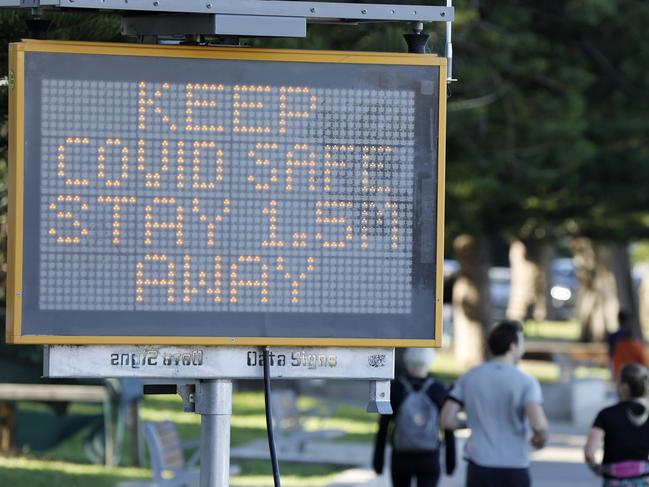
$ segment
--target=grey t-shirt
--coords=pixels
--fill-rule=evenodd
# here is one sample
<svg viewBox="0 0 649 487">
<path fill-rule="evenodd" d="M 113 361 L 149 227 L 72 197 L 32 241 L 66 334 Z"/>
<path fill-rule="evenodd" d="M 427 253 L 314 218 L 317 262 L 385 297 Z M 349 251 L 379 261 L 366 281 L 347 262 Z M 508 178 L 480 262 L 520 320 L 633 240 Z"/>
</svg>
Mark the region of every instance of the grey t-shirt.
<svg viewBox="0 0 649 487">
<path fill-rule="evenodd" d="M 465 449 L 465 458 L 481 466 L 504 468 L 525 468 L 529 466 L 529 457 L 528 427 L 523 405 L 530 403 L 542 403 L 542 395 L 540 385 L 537 379 L 520 370 L 517 366 L 490 361 L 472 369 L 459 379 L 450 394 L 451 398 L 462 404 L 467 416 L 467 421 L 471 434 Z"/>
</svg>

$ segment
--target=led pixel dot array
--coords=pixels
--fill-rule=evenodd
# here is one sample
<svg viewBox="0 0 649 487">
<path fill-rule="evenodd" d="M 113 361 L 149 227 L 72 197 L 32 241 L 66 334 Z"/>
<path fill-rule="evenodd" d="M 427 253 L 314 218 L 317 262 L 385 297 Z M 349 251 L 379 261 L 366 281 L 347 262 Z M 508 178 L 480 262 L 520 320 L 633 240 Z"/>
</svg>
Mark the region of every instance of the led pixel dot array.
<svg viewBox="0 0 649 487">
<path fill-rule="evenodd" d="M 45 79 L 41 82 L 41 130 L 39 306 L 41 310 L 133 311 L 203 311 L 409 314 L 412 306 L 415 92 L 407 89 L 342 89 L 297 85 L 235 84 L 204 82 L 137 81 L 133 82 Z"/>
</svg>

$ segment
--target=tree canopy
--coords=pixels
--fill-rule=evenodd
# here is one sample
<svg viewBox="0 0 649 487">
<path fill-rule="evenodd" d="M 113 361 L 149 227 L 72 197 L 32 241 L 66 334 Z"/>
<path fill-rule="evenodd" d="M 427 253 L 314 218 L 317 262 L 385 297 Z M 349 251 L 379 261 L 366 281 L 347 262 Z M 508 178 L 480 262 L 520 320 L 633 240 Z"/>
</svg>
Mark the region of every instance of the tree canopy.
<svg viewBox="0 0 649 487">
<path fill-rule="evenodd" d="M 641 96 L 649 81 L 645 68 L 649 50 L 641 41 L 649 10 L 645 4 L 624 0 L 610 1 L 588 0 L 544 4 L 522 0 L 514 2 L 487 1 L 457 4 L 460 12 L 456 38 L 456 71 L 461 82 L 452 87 L 452 97 L 449 104 L 448 169 L 448 230 L 450 235 L 462 232 L 507 233 L 522 237 L 543 237 L 549 229 L 559 228 L 569 233 L 607 239 L 627 240 L 647 235 L 648 192 L 639 190 L 649 184 L 647 98 Z"/>
</svg>

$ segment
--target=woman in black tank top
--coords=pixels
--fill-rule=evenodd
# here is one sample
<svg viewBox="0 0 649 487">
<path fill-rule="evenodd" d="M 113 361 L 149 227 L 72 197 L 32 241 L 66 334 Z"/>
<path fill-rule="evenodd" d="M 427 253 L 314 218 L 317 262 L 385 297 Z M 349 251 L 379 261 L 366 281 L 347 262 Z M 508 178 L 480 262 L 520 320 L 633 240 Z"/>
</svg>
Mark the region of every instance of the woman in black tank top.
<svg viewBox="0 0 649 487">
<path fill-rule="evenodd" d="M 614 487 L 649 486 L 649 403 L 646 396 L 649 391 L 649 371 L 641 364 L 628 364 L 621 371 L 618 382 L 618 391 L 620 402 L 599 412 L 589 433 L 584 450 L 586 462 L 596 474 L 603 477 L 605 487 Z M 604 447 L 604 454 L 601 464 L 595 460 L 595 452 L 603 441 Z"/>
</svg>

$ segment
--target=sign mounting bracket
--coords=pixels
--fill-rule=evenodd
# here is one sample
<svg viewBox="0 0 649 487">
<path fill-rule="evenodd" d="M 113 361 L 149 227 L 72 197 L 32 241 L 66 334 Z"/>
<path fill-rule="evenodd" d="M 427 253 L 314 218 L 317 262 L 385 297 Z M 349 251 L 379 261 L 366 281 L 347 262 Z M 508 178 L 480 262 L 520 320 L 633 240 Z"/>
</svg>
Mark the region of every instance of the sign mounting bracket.
<svg viewBox="0 0 649 487">
<path fill-rule="evenodd" d="M 161 38 L 179 36 L 260 37 L 280 37 L 303 38 L 307 36 L 307 25 L 316 23 L 343 24 L 398 22 L 410 23 L 418 34 L 425 23 L 445 22 L 445 56 L 448 60 L 448 82 L 455 81 L 452 77 L 452 57 L 451 28 L 455 12 L 452 0 L 446 0 L 446 5 L 441 6 L 303 1 L 269 0 L 20 0 L 0 0 L 0 8 L 30 8 L 34 17 L 39 17 L 45 9 L 69 9 L 115 13 L 122 17 L 122 35 Z"/>
</svg>

